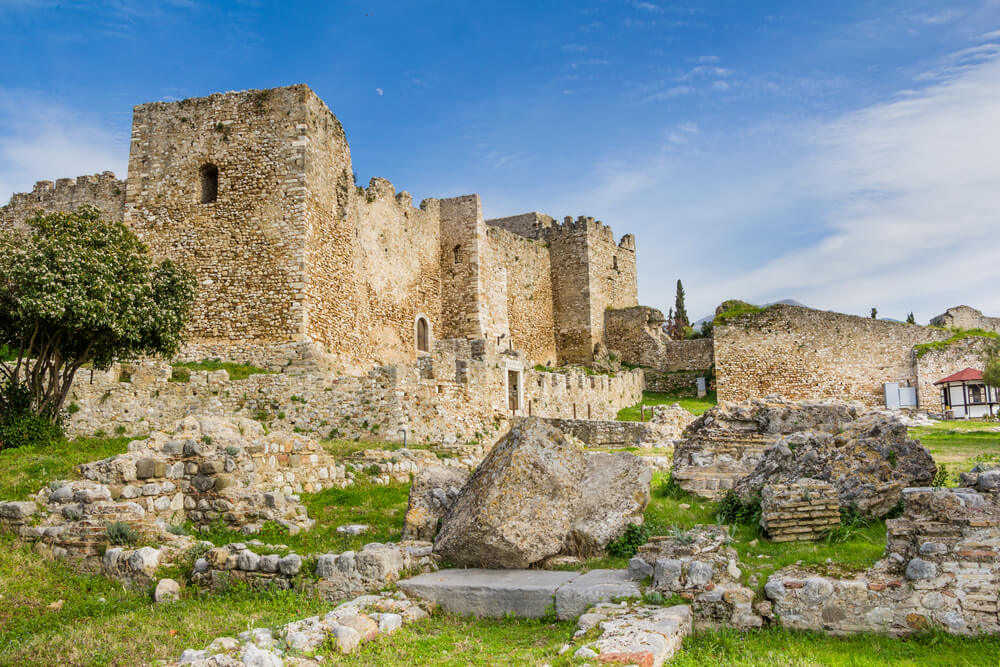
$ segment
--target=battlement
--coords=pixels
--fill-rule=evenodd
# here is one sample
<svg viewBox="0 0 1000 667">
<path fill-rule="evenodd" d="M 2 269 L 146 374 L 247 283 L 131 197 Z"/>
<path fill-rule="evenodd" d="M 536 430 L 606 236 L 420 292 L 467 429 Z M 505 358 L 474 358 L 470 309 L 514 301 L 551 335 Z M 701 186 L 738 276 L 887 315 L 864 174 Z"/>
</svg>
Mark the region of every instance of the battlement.
<svg viewBox="0 0 1000 667">
<path fill-rule="evenodd" d="M 61 178 L 54 181 L 45 180 L 36 182 L 31 192 L 14 194 L 7 205 L 0 208 L 0 229 L 18 227 L 38 212 L 72 211 L 82 205 L 93 205 L 100 209 L 107 218 L 117 221 L 122 221 L 127 181 L 118 179 L 113 172 L 106 171 L 98 174 L 86 175 L 75 178 Z"/>
</svg>

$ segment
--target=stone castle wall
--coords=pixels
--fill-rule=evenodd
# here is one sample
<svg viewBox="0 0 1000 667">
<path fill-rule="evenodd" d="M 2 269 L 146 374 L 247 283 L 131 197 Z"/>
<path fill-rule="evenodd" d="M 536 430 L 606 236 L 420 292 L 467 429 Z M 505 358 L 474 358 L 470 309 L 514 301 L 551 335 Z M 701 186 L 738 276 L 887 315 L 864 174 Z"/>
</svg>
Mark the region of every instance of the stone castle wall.
<svg viewBox="0 0 1000 667">
<path fill-rule="evenodd" d="M 639 365 L 663 372 L 684 371 L 705 371 L 714 365 L 713 339 L 708 338 L 685 340 L 672 340 L 661 330 L 665 319 L 661 311 L 644 306 L 605 310 L 605 333 L 607 340 L 613 343 L 613 348 L 620 356 L 621 360 L 630 364 Z"/>
<path fill-rule="evenodd" d="M 524 352 L 527 359 L 544 364 L 557 362 L 557 357 L 552 289 L 552 270 L 549 250 L 543 242 L 531 240 L 501 228 L 488 227 L 487 236 L 494 260 L 491 267 L 495 274 L 488 277 L 488 281 L 506 280 L 506 306 L 511 342 L 513 347 Z"/>
<path fill-rule="evenodd" d="M 604 310 L 636 304 L 635 242 L 629 234 L 616 244 L 611 229 L 589 217 L 554 225 L 552 218 L 535 213 L 486 222 L 478 195 L 423 202 L 415 209 L 407 192 L 398 193 L 385 179 L 373 179 L 367 189 L 355 186 L 349 146 L 341 123 L 305 84 L 281 88 L 227 93 L 178 101 L 143 104 L 134 108 L 127 182 L 108 174 L 39 183 L 32 193 L 16 195 L 0 212 L 0 228 L 18 225 L 38 208 L 54 210 L 92 203 L 131 226 L 158 257 L 170 257 L 194 271 L 200 287 L 187 332 L 191 348 L 221 350 L 213 356 L 274 366 L 259 351 L 311 343 L 329 366 L 357 376 L 381 365 L 416 361 L 417 319 L 428 322 L 431 341 L 452 338 L 484 339 L 521 348 L 534 362 L 589 361 L 604 331 Z"/>
<path fill-rule="evenodd" d="M 1000 333 L 1000 318 L 985 316 L 980 310 L 964 305 L 960 305 L 949 309 L 931 320 L 931 325 L 952 329 L 980 329 Z"/>
<path fill-rule="evenodd" d="M 231 342 L 300 340 L 304 337 L 306 212 L 308 195 L 306 165 L 309 124 L 306 100 L 314 95 L 304 85 L 268 91 L 250 91 L 165 103 L 157 102 L 135 106 L 129 164 L 125 220 L 150 246 L 156 256 L 172 258 L 195 272 L 200 285 L 187 331 L 192 342 L 223 340 Z M 218 168 L 218 194 L 215 202 L 202 203 L 202 167 L 210 164 Z M 348 151 L 341 131 L 339 141 L 343 151 Z"/>
<path fill-rule="evenodd" d="M 859 401 L 870 406 L 884 405 L 883 384 L 887 382 L 914 385 L 918 382 L 911 351 L 915 344 L 945 340 L 951 335 L 948 331 L 785 305 L 774 305 L 761 312 L 716 328 L 713 336 L 719 401 L 739 401 L 776 393 L 793 400 L 830 398 Z"/>
<path fill-rule="evenodd" d="M 640 401 L 643 384 L 641 369 L 613 377 L 539 372 L 526 368 L 518 353 L 485 348 L 482 341 L 440 341 L 434 354 L 424 356 L 417 365 L 384 365 L 362 376 L 311 373 L 281 373 L 253 375 L 244 380 L 231 381 L 225 371 L 191 372 L 189 382 L 171 382 L 171 368 L 163 362 L 146 362 L 129 367 L 115 366 L 110 371 L 81 374 L 70 391 L 67 430 L 72 434 L 92 434 L 99 429 L 109 433 L 120 427 L 133 436 L 165 428 L 190 414 L 255 419 L 283 429 L 314 433 L 318 437 L 399 441 L 405 429 L 409 441 L 426 442 L 478 441 L 491 443 L 506 430 L 511 417 L 533 416 L 612 420 L 620 409 Z M 516 412 L 509 409 L 507 384 L 511 370 L 519 374 L 522 385 L 520 407 Z"/>
<path fill-rule="evenodd" d="M 0 208 L 0 229 L 19 227 L 23 221 L 32 217 L 37 212 L 72 211 L 84 204 L 98 207 L 110 220 L 119 221 L 123 219 L 125 202 L 126 182 L 116 178 L 112 171 L 74 178 L 60 178 L 54 183 L 50 181 L 40 181 L 36 183 L 31 193 L 15 193 L 8 204 Z"/>
</svg>

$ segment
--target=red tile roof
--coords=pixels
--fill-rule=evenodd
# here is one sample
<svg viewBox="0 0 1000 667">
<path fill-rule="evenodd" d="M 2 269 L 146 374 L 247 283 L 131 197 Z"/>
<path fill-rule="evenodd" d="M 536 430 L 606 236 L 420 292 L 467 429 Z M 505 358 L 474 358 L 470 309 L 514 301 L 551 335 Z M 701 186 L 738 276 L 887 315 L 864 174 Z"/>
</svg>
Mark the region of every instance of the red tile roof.
<svg viewBox="0 0 1000 667">
<path fill-rule="evenodd" d="M 983 375 L 982 371 L 971 368 L 967 368 L 954 374 L 939 380 L 934 383 L 936 385 L 952 382 L 960 382 L 965 381 L 970 382 L 983 380 Z"/>
</svg>

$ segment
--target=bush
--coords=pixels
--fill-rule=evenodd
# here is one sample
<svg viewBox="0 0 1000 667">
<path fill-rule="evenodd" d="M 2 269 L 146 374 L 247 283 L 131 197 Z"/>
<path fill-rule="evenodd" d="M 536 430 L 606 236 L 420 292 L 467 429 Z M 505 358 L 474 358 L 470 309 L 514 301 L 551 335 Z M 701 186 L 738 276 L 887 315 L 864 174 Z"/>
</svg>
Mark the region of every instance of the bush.
<svg viewBox="0 0 1000 667">
<path fill-rule="evenodd" d="M 718 517 L 720 522 L 731 523 L 757 525 L 761 517 L 761 502 L 759 493 L 755 495 L 748 501 L 744 501 L 737 492 L 731 489 L 722 498 L 718 506 Z"/>
<path fill-rule="evenodd" d="M 630 558 L 634 556 L 640 546 L 648 542 L 650 531 L 649 527 L 645 525 L 629 524 L 622 536 L 610 542 L 606 548 L 609 555 L 624 558 Z"/>
<path fill-rule="evenodd" d="M 60 422 L 53 423 L 46 417 L 34 414 L 31 408 L 31 395 L 28 389 L 22 385 L 9 382 L 0 386 L 0 450 L 26 446 L 43 446 L 55 441 L 62 440 L 64 436 Z"/>
<path fill-rule="evenodd" d="M 676 483 L 671 472 L 665 481 L 662 482 L 656 489 L 656 495 L 665 498 L 676 500 L 686 496 L 687 492 Z"/>
<path fill-rule="evenodd" d="M 133 546 L 138 543 L 139 537 L 137 533 L 129 524 L 122 522 L 113 522 L 106 525 L 106 534 L 108 539 L 111 544 L 119 546 Z"/>
</svg>

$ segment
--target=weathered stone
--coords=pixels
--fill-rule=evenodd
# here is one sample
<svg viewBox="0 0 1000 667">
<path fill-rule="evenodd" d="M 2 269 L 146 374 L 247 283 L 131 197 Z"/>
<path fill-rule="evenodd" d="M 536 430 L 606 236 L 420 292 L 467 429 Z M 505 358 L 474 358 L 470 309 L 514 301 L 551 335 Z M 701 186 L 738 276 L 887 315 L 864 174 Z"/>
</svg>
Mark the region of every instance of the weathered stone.
<svg viewBox="0 0 1000 667">
<path fill-rule="evenodd" d="M 284 576 L 294 576 L 300 571 L 302 564 L 302 558 L 296 554 L 290 554 L 278 560 L 278 569 Z"/>
<path fill-rule="evenodd" d="M 906 577 L 913 580 L 928 579 L 934 578 L 937 574 L 937 566 L 932 562 L 927 561 L 920 558 L 913 558 L 906 567 Z"/>
<path fill-rule="evenodd" d="M 593 466 L 581 448 L 556 430 L 537 419 L 526 419 L 515 427 L 495 446 L 464 487 L 443 521 L 441 530 L 435 541 L 435 551 L 456 565 L 523 568 L 556 554 L 584 555 L 593 553 L 623 533 L 629 522 L 639 523 L 649 495 L 649 469 L 630 455 L 598 455 Z M 605 464 L 606 469 L 599 469 L 598 462 Z"/>
<path fill-rule="evenodd" d="M 158 582 L 154 592 L 154 600 L 158 603 L 175 601 L 180 599 L 180 586 L 174 579 L 165 578 Z"/>
<path fill-rule="evenodd" d="M 555 596 L 555 609 L 557 617 L 561 619 L 577 618 L 595 603 L 606 602 L 619 598 L 641 598 L 642 592 L 639 583 L 630 577 L 627 570 L 595 569 L 580 575 L 558 587 Z"/>
<path fill-rule="evenodd" d="M 407 540 L 433 541 L 436 536 L 439 522 L 458 495 L 457 491 L 464 487 L 470 474 L 462 468 L 439 466 L 433 466 L 421 470 L 415 477 L 409 493 L 407 512 L 405 516 L 402 539 Z M 449 489 L 454 489 L 455 493 L 449 493 Z"/>
<path fill-rule="evenodd" d="M 580 575 L 576 572 L 524 570 L 448 569 L 400 581 L 398 585 L 407 595 L 416 596 L 432 601 L 451 613 L 499 618 L 509 615 L 526 618 L 539 618 L 553 613 L 555 600 L 558 588 Z"/>
</svg>

